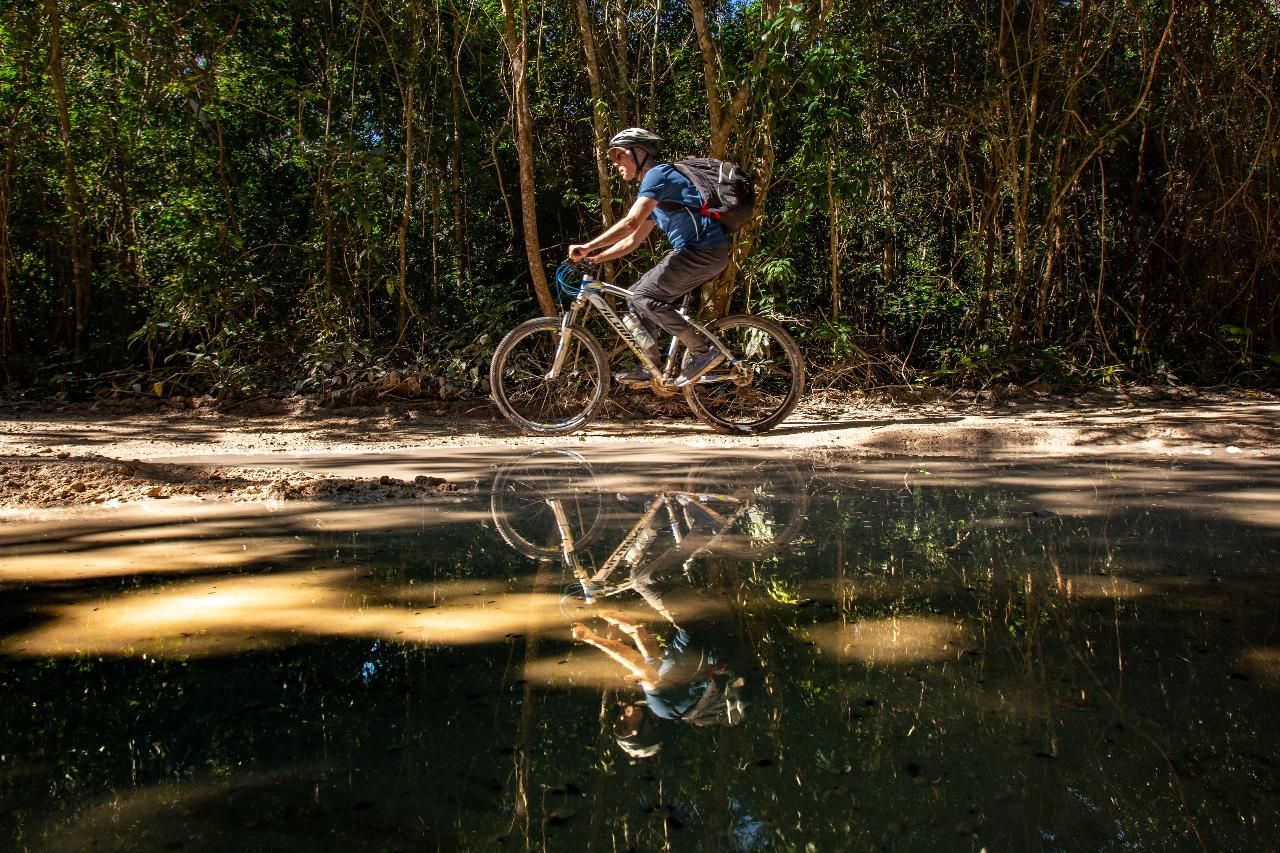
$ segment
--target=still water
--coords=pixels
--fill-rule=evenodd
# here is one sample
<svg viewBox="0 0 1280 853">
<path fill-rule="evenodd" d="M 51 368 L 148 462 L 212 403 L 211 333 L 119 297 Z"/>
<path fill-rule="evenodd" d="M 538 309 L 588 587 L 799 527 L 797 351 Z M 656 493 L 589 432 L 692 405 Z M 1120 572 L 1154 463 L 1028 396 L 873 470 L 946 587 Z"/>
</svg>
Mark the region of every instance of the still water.
<svg viewBox="0 0 1280 853">
<path fill-rule="evenodd" d="M 1225 469 L 1188 463 L 996 465 L 943 460 L 877 460 L 837 464 L 701 456 L 691 463 L 623 462 L 551 449 L 491 466 L 458 495 L 401 506 L 178 504 L 7 520 L 0 538 L 0 849 L 71 850 L 1260 850 L 1280 846 L 1280 471 L 1264 463 Z"/>
</svg>

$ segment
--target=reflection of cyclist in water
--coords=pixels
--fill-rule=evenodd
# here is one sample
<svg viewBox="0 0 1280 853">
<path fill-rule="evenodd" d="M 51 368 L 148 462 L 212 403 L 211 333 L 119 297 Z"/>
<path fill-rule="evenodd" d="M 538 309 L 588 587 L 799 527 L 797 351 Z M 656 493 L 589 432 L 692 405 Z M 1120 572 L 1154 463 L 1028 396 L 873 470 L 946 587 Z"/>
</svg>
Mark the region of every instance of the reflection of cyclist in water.
<svg viewBox="0 0 1280 853">
<path fill-rule="evenodd" d="M 597 648 L 622 665 L 645 693 L 645 701 L 624 704 L 614 725 L 614 734 L 623 750 L 633 757 L 646 758 L 656 754 L 661 746 L 651 717 L 700 725 L 733 725 L 739 722 L 745 709 L 741 696 L 742 679 L 733 675 L 726 664 L 681 628 L 677 628 L 674 636 L 664 648 L 646 627 L 611 613 L 601 613 L 601 617 L 629 637 L 636 648 L 602 636 L 580 623 L 573 625 L 572 637 Z"/>
<path fill-rule="evenodd" d="M 631 564 L 630 586 L 670 625 L 664 632 L 664 644 L 644 625 L 613 612 L 602 612 L 597 615 L 629 639 L 629 644 L 600 635 L 580 622 L 572 627 L 573 638 L 597 648 L 622 666 L 645 694 L 645 700 L 623 705 L 613 730 L 621 748 L 634 758 L 645 758 L 656 754 L 660 747 L 654 718 L 700 725 L 733 725 L 740 721 L 745 707 L 741 698 L 742 679 L 733 675 L 722 658 L 703 641 L 707 631 L 691 627 L 693 617 L 705 609 L 703 601 L 690 601 L 664 579 L 687 555 L 698 534 L 687 535 L 684 548 L 672 548 L 655 560 L 643 561 L 644 551 L 653 541 L 657 532 L 651 528 L 652 536 L 643 531 L 636 541 L 640 551 L 627 555 Z M 720 531 L 717 524 L 708 517 L 700 519 L 711 536 Z"/>
</svg>

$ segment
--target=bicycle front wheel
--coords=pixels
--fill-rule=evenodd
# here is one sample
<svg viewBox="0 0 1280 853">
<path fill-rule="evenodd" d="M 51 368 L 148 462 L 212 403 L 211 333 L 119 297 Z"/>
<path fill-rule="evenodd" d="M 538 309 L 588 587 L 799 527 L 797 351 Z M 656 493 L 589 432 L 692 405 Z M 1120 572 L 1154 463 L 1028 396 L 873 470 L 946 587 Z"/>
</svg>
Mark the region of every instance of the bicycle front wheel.
<svg viewBox="0 0 1280 853">
<path fill-rule="evenodd" d="M 712 323 L 709 327 L 740 361 L 732 367 L 725 362 L 698 381 L 685 387 L 686 402 L 698 418 L 720 432 L 739 435 L 763 433 L 784 420 L 794 409 L 803 393 L 805 382 L 805 368 L 800 349 L 789 333 L 773 320 L 748 315 L 732 315 Z"/>
<path fill-rule="evenodd" d="M 558 558 L 563 552 L 563 533 L 571 535 L 575 549 L 583 547 L 597 530 L 604 514 L 606 490 L 585 458 L 576 452 L 560 449 L 537 451 L 504 467 L 494 480 L 491 495 L 491 517 L 502 539 L 519 552 L 534 559 Z M 560 531 L 552 501 L 558 501 L 568 530 Z"/>
<path fill-rule="evenodd" d="M 491 397 L 501 414 L 523 431 L 535 435 L 558 435 L 570 433 L 582 427 L 596 415 L 607 397 L 610 378 L 603 349 L 594 336 L 579 326 L 570 327 L 565 356 L 557 376 L 549 379 L 560 338 L 560 319 L 555 317 L 542 317 L 527 321 L 514 328 L 497 346 L 490 367 Z"/>
</svg>

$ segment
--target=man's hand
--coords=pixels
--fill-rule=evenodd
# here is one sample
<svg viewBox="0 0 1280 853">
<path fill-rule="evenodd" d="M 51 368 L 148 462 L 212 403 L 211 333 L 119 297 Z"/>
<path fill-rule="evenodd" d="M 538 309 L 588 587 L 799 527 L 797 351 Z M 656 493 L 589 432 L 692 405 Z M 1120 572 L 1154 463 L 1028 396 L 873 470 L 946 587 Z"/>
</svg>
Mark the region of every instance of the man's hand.
<svg viewBox="0 0 1280 853">
<path fill-rule="evenodd" d="M 569 259 L 575 262 L 580 260 L 588 254 L 589 250 L 586 244 L 571 244 L 569 247 Z"/>
</svg>

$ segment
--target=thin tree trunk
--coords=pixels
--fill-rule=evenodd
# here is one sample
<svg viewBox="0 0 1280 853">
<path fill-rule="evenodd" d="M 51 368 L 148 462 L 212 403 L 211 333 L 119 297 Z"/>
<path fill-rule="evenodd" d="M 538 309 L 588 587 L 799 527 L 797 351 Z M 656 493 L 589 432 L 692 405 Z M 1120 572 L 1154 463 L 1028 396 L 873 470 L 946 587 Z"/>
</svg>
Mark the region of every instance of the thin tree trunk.
<svg viewBox="0 0 1280 853">
<path fill-rule="evenodd" d="M 577 0 L 576 7 L 579 27 L 582 35 L 592 101 L 592 120 L 595 139 L 594 153 L 595 157 L 600 198 L 602 221 L 606 228 L 612 225 L 615 220 L 610 187 L 609 166 L 604 149 L 608 134 L 602 79 L 594 40 L 594 23 L 586 0 Z"/>
<path fill-rule="evenodd" d="M 519 164 L 521 205 L 526 254 L 535 295 L 544 315 L 556 314 L 556 306 L 550 290 L 541 258 L 540 240 L 538 236 L 531 111 L 529 104 L 526 76 L 527 60 L 527 43 L 523 14 L 519 32 L 516 27 L 514 0 L 502 0 L 504 19 L 504 39 L 509 56 L 512 75 L 513 103 L 516 119 L 516 141 Z"/>
<path fill-rule="evenodd" d="M 60 35 L 61 17 L 58 0 L 45 0 L 45 8 L 49 17 L 50 39 L 49 69 L 55 96 L 63 158 L 66 204 L 70 218 L 71 234 L 71 254 L 74 296 L 70 307 L 73 313 L 73 349 L 77 354 L 82 350 L 90 307 L 91 253 L 84 231 L 84 210 L 71 145 L 71 124 L 64 80 L 63 58 Z"/>
<path fill-rule="evenodd" d="M 405 142 L 403 199 L 398 234 L 399 263 L 397 292 L 398 304 L 398 341 L 403 340 L 409 321 L 410 309 L 407 282 L 408 273 L 407 254 L 407 239 L 412 207 L 414 160 L 414 104 L 415 81 L 409 80 L 404 95 Z"/>
<path fill-rule="evenodd" d="M 723 119 L 723 111 L 718 90 L 718 76 L 717 65 L 719 61 L 718 51 L 711 37 L 706 20 L 706 12 L 703 0 L 688 0 L 701 56 L 711 134 L 711 147 L 710 156 L 722 158 L 727 145 L 727 132 L 722 131 Z"/>
<path fill-rule="evenodd" d="M 462 45 L 462 37 L 456 18 L 451 21 L 452 49 L 453 56 L 450 63 L 451 89 L 451 111 L 452 131 L 450 165 L 450 184 L 454 223 L 456 282 L 460 293 L 471 276 L 471 265 L 468 223 L 469 214 L 466 197 L 462 185 L 462 110 L 461 83 L 457 61 Z"/>
<path fill-rule="evenodd" d="M 832 322 L 838 324 L 841 314 L 841 297 L 839 284 L 838 210 L 836 203 L 834 188 L 834 143 L 829 148 L 827 168 L 827 176 L 829 231 L 830 277 Z"/>
<path fill-rule="evenodd" d="M 3 166 L 0 170 L 0 297 L 3 301 L 3 316 L 0 320 L 0 364 L 8 364 L 12 349 L 12 288 L 9 275 L 10 261 L 9 215 L 11 207 L 10 190 L 12 182 L 16 136 L 17 115 L 7 129 Z"/>
</svg>

